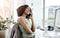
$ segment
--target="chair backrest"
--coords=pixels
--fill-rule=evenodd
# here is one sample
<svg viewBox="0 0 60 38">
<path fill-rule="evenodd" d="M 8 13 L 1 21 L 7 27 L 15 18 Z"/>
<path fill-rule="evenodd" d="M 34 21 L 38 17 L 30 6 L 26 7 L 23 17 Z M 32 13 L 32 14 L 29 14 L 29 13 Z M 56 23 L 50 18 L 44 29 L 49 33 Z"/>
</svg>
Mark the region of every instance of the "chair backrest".
<svg viewBox="0 0 60 38">
<path fill-rule="evenodd" d="M 19 24 L 17 22 L 13 27 L 11 33 L 10 38 L 23 38 L 22 35 L 22 33 L 19 27 Z"/>
</svg>

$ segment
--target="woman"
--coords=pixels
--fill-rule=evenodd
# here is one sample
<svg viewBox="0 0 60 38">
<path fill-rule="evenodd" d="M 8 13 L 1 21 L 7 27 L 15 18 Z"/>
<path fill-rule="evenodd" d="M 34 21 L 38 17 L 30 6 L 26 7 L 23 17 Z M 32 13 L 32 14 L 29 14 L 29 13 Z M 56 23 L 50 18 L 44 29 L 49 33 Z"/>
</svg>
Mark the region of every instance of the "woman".
<svg viewBox="0 0 60 38">
<path fill-rule="evenodd" d="M 30 7 L 27 5 L 23 5 L 21 6 L 17 9 L 17 13 L 19 18 L 18 19 L 19 26 L 22 32 L 23 38 L 34 38 L 34 35 L 35 29 L 33 17 L 31 12 L 32 12 Z M 30 21 L 31 19 L 31 23 Z"/>
</svg>

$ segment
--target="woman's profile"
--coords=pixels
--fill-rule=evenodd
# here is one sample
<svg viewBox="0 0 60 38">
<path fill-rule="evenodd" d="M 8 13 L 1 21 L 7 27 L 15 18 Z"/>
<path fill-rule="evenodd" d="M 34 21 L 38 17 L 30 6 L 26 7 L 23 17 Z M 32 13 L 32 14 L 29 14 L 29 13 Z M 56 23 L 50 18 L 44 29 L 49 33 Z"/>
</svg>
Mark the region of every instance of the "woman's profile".
<svg viewBox="0 0 60 38">
<path fill-rule="evenodd" d="M 23 38 L 35 38 L 35 33 L 34 35 L 35 30 L 34 21 L 31 8 L 27 5 L 23 5 L 17 8 L 17 12 L 19 19 L 18 17 L 19 28 L 21 29 Z M 31 21 L 30 22 L 30 20 L 31 20 Z"/>
</svg>

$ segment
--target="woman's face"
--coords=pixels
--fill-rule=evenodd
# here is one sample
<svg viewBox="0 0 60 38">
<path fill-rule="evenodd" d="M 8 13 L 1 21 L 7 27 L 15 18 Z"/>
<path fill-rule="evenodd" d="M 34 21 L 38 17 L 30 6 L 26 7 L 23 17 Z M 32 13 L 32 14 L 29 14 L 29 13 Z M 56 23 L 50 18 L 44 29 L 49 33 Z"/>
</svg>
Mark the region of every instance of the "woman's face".
<svg viewBox="0 0 60 38">
<path fill-rule="evenodd" d="M 30 14 L 30 9 L 31 8 L 27 7 L 24 13 L 27 15 Z"/>
</svg>

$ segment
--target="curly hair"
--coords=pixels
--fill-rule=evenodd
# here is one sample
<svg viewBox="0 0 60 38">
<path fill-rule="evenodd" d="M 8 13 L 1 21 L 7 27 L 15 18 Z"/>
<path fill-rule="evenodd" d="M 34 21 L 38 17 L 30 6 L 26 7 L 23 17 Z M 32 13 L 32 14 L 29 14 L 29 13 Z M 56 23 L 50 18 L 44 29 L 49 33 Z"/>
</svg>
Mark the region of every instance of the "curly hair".
<svg viewBox="0 0 60 38">
<path fill-rule="evenodd" d="M 23 5 L 17 8 L 17 10 L 18 18 L 19 16 L 23 16 L 22 15 L 26 9 L 26 8 L 30 6 L 27 5 Z M 30 12 L 32 12 L 31 8 L 30 7 Z M 28 19 L 28 16 L 27 17 Z"/>
</svg>

